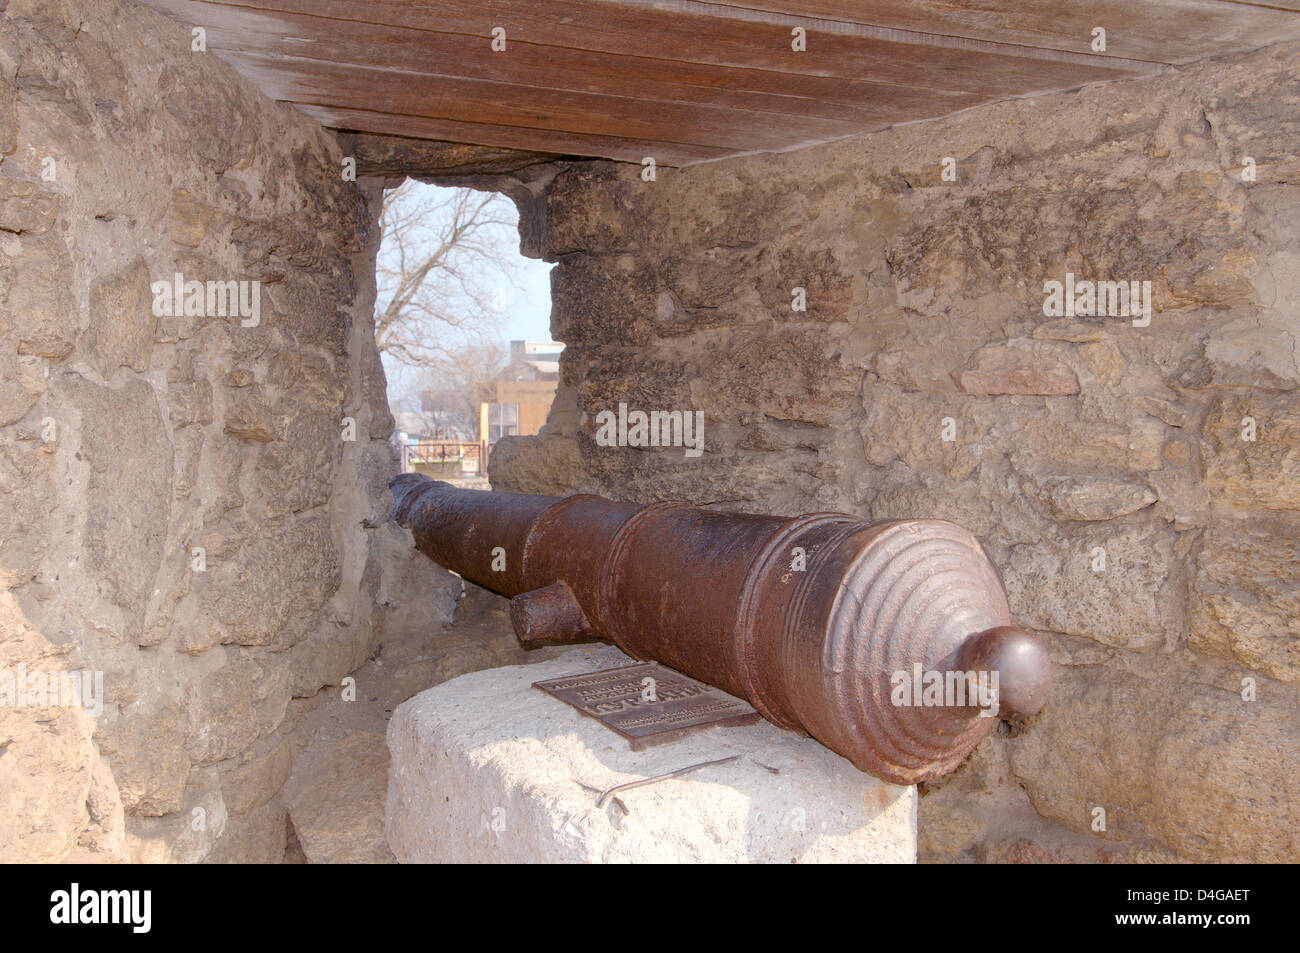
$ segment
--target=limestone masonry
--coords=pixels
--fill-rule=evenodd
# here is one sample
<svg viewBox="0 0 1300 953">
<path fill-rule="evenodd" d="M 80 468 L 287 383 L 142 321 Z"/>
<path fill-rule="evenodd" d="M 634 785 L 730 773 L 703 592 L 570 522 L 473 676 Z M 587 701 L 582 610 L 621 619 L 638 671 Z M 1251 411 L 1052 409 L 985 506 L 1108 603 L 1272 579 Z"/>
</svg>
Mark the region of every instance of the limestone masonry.
<svg viewBox="0 0 1300 953">
<path fill-rule="evenodd" d="M 0 861 L 281 861 L 296 844 L 343 844 L 334 855 L 382 860 L 383 717 L 405 697 L 388 737 L 412 766 L 441 698 L 491 705 L 500 686 L 566 672 L 558 660 L 430 686 L 471 671 L 525 660 L 492 597 L 476 638 L 443 636 L 462 583 L 413 551 L 409 533 L 386 521 L 398 464 L 373 320 L 380 198 L 405 175 L 507 192 L 519 205 L 522 252 L 552 262 L 552 337 L 565 343 L 557 398 L 540 436 L 503 438 L 490 457 L 493 489 L 557 495 L 588 491 L 635 503 L 677 499 L 737 512 L 948 518 L 976 535 L 1002 574 L 1015 623 L 1036 631 L 1053 655 L 1055 687 L 1048 707 L 1022 724 L 1000 723 L 955 773 L 912 790 L 861 779 L 891 819 L 876 857 L 928 861 L 1300 861 L 1300 43 L 1287 43 L 1071 92 L 1001 102 L 792 152 L 729 158 L 645 177 L 640 164 L 484 149 L 427 170 L 384 138 L 338 134 L 259 91 L 216 56 L 190 54 L 190 29 L 132 0 L 0 0 Z M 465 789 L 525 800 L 511 758 L 558 772 L 550 806 L 634 772 L 633 762 L 553 739 L 533 753 L 482 712 L 456 743 L 490 739 L 502 761 L 458 765 Z M 835 838 L 753 840 L 754 826 L 696 847 L 640 841 L 647 855 L 700 859 L 836 859 Z M 295 771 L 313 763 L 332 776 L 364 775 L 369 843 L 357 847 Z M 613 821 L 601 813 L 588 836 L 509 854 L 514 859 L 627 859 Z M 399 811 L 387 835 L 414 857 L 492 859 L 482 841 L 434 850 Z M 764 725 L 742 729 L 793 758 L 811 742 Z M 368 720 L 338 714 L 341 688 L 361 671 Z M 842 792 L 824 799 L 845 837 L 865 826 Z M 482 808 L 459 804 L 438 823 L 478 825 Z M 727 810 L 757 826 L 734 791 L 757 780 L 735 773 Z M 308 748 L 295 731 L 337 722 Z M 536 705 L 558 720 L 565 706 L 536 692 Z M 321 827 L 299 839 L 289 810 Z M 339 175 L 345 157 L 358 158 L 359 180 Z M 633 833 L 653 799 L 631 804 Z M 556 816 L 528 814 L 541 833 Z"/>
</svg>

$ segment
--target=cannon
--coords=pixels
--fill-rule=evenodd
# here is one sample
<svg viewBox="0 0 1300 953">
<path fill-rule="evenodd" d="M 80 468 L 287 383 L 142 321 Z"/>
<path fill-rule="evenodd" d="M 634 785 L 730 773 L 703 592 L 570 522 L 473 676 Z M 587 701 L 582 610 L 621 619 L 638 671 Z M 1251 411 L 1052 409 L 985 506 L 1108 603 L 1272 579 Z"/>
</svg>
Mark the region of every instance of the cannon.
<svg viewBox="0 0 1300 953">
<path fill-rule="evenodd" d="M 930 519 L 864 521 L 847 514 L 816 513 L 793 518 L 720 512 L 677 501 L 637 505 L 585 494 L 564 498 L 463 489 L 415 473 L 393 480 L 393 520 L 412 531 L 419 552 L 478 585 L 509 598 L 511 623 L 523 645 L 608 640 L 638 660 L 659 662 L 741 698 L 776 725 L 808 734 L 863 770 L 892 783 L 915 784 L 954 770 L 998 719 L 1031 716 L 1043 707 L 1050 685 L 1050 663 L 1034 636 L 1012 625 L 1001 579 L 975 537 L 954 523 Z"/>
</svg>

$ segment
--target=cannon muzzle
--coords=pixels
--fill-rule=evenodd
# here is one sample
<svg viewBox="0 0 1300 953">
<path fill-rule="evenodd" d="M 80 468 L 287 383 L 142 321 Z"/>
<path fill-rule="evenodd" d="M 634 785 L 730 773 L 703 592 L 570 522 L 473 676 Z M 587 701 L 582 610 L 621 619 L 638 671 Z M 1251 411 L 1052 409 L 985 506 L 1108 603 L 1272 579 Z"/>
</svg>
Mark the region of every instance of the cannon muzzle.
<svg viewBox="0 0 1300 953">
<path fill-rule="evenodd" d="M 793 518 L 716 512 L 684 503 L 629 504 L 586 494 L 560 498 L 461 489 L 414 473 L 393 480 L 394 521 L 412 530 L 417 548 L 432 560 L 483 587 L 511 598 L 510 617 L 523 644 L 608 639 L 634 658 L 657 661 L 746 700 L 775 725 L 807 733 L 860 768 L 889 782 L 911 785 L 952 771 L 1001 717 L 1024 717 L 1042 709 L 1050 684 L 1050 663 L 1032 635 L 1012 625 L 1001 580 L 976 539 L 957 525 L 939 519 L 862 521 L 846 514 L 820 513 Z"/>
</svg>

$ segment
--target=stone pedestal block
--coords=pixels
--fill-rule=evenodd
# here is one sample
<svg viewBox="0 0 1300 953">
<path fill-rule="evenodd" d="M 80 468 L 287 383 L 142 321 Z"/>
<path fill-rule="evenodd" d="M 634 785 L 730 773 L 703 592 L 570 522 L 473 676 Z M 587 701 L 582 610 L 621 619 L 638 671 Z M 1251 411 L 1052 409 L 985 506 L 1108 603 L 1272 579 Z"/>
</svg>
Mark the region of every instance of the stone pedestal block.
<svg viewBox="0 0 1300 953">
<path fill-rule="evenodd" d="M 740 727 L 715 727 L 638 752 L 610 729 L 530 685 L 538 681 L 634 663 L 610 645 L 574 649 L 549 662 L 489 670 L 461 676 L 411 698 L 395 710 L 387 732 L 391 758 L 385 829 L 394 854 L 402 862 L 915 862 L 917 790 L 880 782 L 812 740 L 761 722 Z M 736 760 L 616 792 L 598 807 L 602 794 L 620 785 L 731 757 Z"/>
</svg>

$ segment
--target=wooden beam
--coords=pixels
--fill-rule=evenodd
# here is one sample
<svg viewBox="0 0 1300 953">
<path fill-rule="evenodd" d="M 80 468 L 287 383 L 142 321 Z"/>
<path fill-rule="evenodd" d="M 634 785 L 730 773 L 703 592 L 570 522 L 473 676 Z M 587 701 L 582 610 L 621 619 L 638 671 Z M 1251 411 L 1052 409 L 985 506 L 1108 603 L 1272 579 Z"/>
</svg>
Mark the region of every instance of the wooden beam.
<svg viewBox="0 0 1300 953">
<path fill-rule="evenodd" d="M 439 178 L 468 178 L 484 176 L 516 175 L 522 177 L 531 169 L 567 157 L 556 154 L 389 135 L 362 133 L 340 133 L 339 144 L 345 154 L 355 157 L 357 175 L 395 176 L 406 175 Z"/>
<path fill-rule="evenodd" d="M 299 104 L 295 108 L 326 126 L 339 129 L 379 133 L 543 152 L 564 153 L 582 156 L 600 157 L 638 163 L 646 156 L 654 156 L 657 165 L 680 167 L 735 155 L 731 150 L 685 145 L 669 145 L 659 142 L 623 137 L 585 135 L 513 126 L 503 127 L 485 123 L 463 122 L 391 114 L 370 110 Z"/>
</svg>

